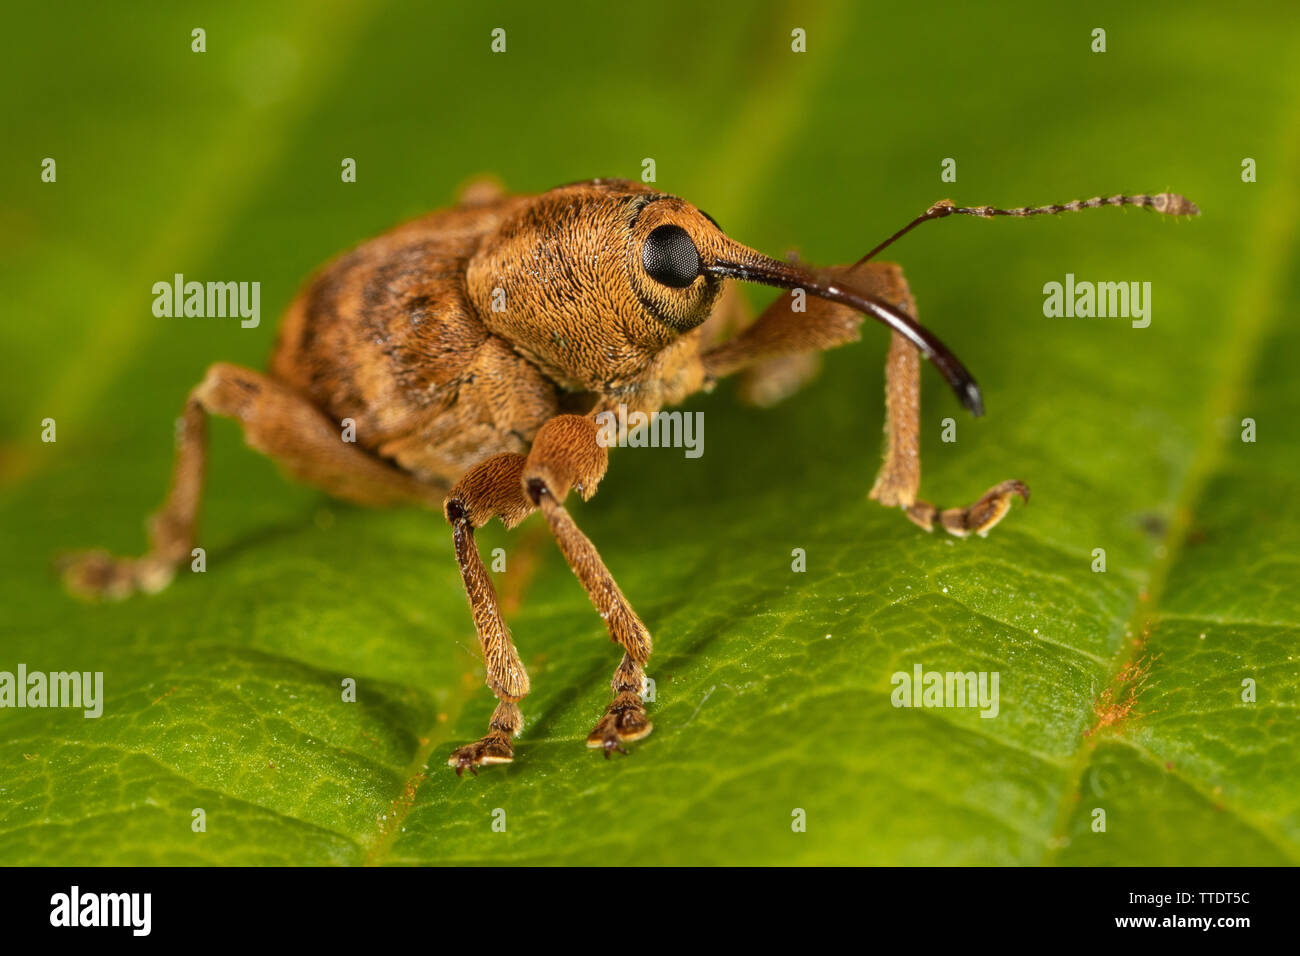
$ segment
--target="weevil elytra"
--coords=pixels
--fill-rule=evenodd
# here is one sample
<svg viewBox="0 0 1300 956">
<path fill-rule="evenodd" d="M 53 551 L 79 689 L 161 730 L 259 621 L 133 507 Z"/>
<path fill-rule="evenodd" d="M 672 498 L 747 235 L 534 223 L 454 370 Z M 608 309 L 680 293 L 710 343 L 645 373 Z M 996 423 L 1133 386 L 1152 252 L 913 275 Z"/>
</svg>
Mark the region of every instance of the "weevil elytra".
<svg viewBox="0 0 1300 956">
<path fill-rule="evenodd" d="M 267 373 L 214 363 L 184 404 L 170 493 L 150 523 L 150 550 L 139 559 L 114 559 L 97 550 L 68 560 L 64 578 L 79 593 L 113 597 L 165 587 L 194 546 L 206 451 L 206 416 L 237 418 L 250 446 L 277 461 L 292 475 L 343 499 L 368 505 L 414 504 L 441 509 L 451 528 L 455 554 L 486 664 L 486 682 L 499 700 L 484 738 L 454 750 L 447 762 L 457 770 L 510 761 L 529 684 L 473 536 L 492 517 L 512 528 L 537 509 L 623 654 L 611 681 L 614 697 L 586 741 L 608 754 L 652 731 L 641 696 L 651 635 L 563 504 L 570 491 L 590 499 L 606 471 L 608 452 L 597 436 L 596 416 L 619 405 L 651 415 L 733 373 L 744 373 L 756 399 L 780 398 L 808 378 L 807 356 L 857 339 L 866 314 L 893 330 L 886 365 L 885 451 L 870 498 L 903 512 L 927 532 L 937 523 L 953 535 L 986 534 L 1028 490 L 1019 480 L 1002 481 L 969 506 L 942 510 L 919 498 L 920 357 L 929 358 L 973 415 L 982 414 L 981 390 L 959 360 L 914 318 L 916 309 L 899 266 L 871 260 L 920 222 L 955 215 L 1022 217 L 1129 204 L 1173 215 L 1195 215 L 1197 207 L 1178 194 L 1119 196 L 1034 208 L 959 207 L 942 200 L 851 266 L 818 270 L 764 256 L 728 237 L 712 218 L 689 203 L 635 182 L 602 178 L 519 197 L 482 184 L 466 191 L 459 204 L 400 226 L 333 260 L 312 277 L 287 310 Z M 787 291 L 750 323 L 738 296 L 723 290 L 729 278 L 774 286 Z M 355 443 L 340 440 L 342 419 L 355 422 Z M 799 289 L 803 311 L 791 307 Z"/>
</svg>

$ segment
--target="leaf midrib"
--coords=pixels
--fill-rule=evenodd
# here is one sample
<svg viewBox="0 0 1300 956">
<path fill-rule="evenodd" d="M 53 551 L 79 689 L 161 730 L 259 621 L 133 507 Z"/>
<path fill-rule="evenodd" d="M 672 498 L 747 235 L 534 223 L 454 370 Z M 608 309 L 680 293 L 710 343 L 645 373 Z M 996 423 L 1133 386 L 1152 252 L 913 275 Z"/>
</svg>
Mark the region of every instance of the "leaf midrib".
<svg viewBox="0 0 1300 956">
<path fill-rule="evenodd" d="M 1124 628 L 1135 636 L 1152 630 L 1163 617 L 1159 610 L 1171 573 L 1181 556 L 1209 483 L 1225 459 L 1230 435 L 1222 435 L 1217 424 L 1239 409 L 1273 324 L 1283 314 L 1279 305 L 1288 264 L 1295 259 L 1300 226 L 1294 212 L 1300 205 L 1300 191 L 1293 176 L 1283 175 L 1272 198 L 1264 204 L 1258 227 L 1252 232 L 1253 245 L 1243 260 L 1256 264 L 1248 274 L 1243 294 L 1232 299 L 1238 305 L 1230 321 L 1223 323 L 1229 338 L 1222 346 L 1227 356 L 1221 367 L 1225 370 L 1208 395 L 1198 432 L 1203 437 L 1194 450 L 1181 485 L 1160 555 L 1148 571 L 1147 601 L 1135 596 L 1131 615 Z M 1042 863 L 1052 864 L 1062 851 L 1083 779 L 1098 747 L 1083 737 L 1061 793 L 1056 822 Z M 1300 168 L 1300 103 L 1286 113 L 1291 121 L 1283 127 L 1276 152 L 1281 170 Z M 1230 813 L 1298 864 L 1300 851 L 1243 808 L 1218 801 L 1214 805 Z M 1100 685 L 1093 709 L 1107 687 L 1111 687 L 1125 667 L 1134 662 L 1145 647 L 1145 641 L 1123 641 L 1105 682 Z M 1149 752 L 1107 727 L 1093 741 L 1120 742 L 1149 758 Z M 1203 789 L 1179 774 L 1191 790 L 1204 798 Z"/>
</svg>

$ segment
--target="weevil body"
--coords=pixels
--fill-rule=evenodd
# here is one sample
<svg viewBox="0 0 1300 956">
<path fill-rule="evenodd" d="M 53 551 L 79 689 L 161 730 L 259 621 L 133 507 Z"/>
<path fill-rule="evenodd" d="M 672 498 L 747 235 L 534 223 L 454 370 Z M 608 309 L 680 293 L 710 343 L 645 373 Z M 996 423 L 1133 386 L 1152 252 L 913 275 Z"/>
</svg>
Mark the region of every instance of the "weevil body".
<svg viewBox="0 0 1300 956">
<path fill-rule="evenodd" d="M 65 579 L 76 592 L 114 597 L 164 588 L 194 546 L 206 453 L 206 415 L 237 418 L 250 446 L 270 456 L 293 475 L 341 498 L 368 505 L 417 504 L 441 509 L 452 529 L 454 549 L 497 704 L 486 736 L 453 752 L 447 762 L 457 770 L 510 761 L 529 684 L 474 540 L 474 530 L 496 517 L 510 528 L 538 509 L 623 654 L 612 681 L 614 697 L 586 741 L 607 754 L 652 730 L 641 696 L 652 639 L 563 503 L 571 490 L 589 499 L 606 471 L 607 452 L 598 439 L 597 416 L 618 406 L 651 414 L 735 372 L 747 376 L 747 394 L 764 401 L 785 396 L 809 376 L 808 356 L 857 339 L 863 314 L 893 330 L 886 366 L 886 453 L 870 496 L 929 530 L 937 523 L 955 535 L 986 534 L 1028 490 L 1019 480 L 1001 481 L 968 507 L 941 510 L 919 498 L 920 358 L 930 358 L 970 412 L 982 413 L 980 390 L 959 360 L 913 318 L 916 310 L 900 268 L 871 258 L 920 222 L 953 214 L 1031 216 L 1108 205 L 1140 205 L 1171 214 L 1195 214 L 1195 206 L 1177 194 L 1111 197 L 1064 205 L 1006 210 L 938 203 L 854 265 L 817 271 L 766 257 L 729 238 L 709 216 L 679 198 L 624 180 L 592 180 L 525 197 L 478 186 L 457 205 L 405 224 L 335 259 L 311 279 L 287 310 L 267 374 L 219 362 L 190 393 L 181 422 L 171 490 L 150 525 L 151 549 L 137 560 L 90 552 L 68 562 Z M 728 278 L 789 290 L 750 323 L 737 295 L 724 293 Z M 352 420 L 354 441 L 343 441 L 343 420 Z M 802 312 L 791 308 L 796 289 L 806 298 Z"/>
</svg>

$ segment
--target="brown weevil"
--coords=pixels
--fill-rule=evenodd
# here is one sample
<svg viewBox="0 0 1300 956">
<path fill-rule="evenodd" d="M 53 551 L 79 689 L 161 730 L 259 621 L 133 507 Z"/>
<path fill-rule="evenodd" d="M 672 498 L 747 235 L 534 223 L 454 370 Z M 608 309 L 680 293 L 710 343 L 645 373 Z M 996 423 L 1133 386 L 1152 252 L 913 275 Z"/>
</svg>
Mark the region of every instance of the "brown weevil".
<svg viewBox="0 0 1300 956">
<path fill-rule="evenodd" d="M 1197 207 L 1178 194 L 1119 196 L 1034 208 L 959 207 L 942 200 L 852 266 L 819 270 L 770 258 L 735 242 L 695 206 L 637 182 L 599 178 L 528 196 L 508 196 L 488 184 L 468 189 L 459 204 L 402 225 L 333 260 L 312 277 L 287 310 L 267 373 L 217 362 L 189 395 L 178 428 L 176 460 L 169 495 L 150 523 L 150 549 L 141 559 L 114 559 L 99 551 L 76 556 L 65 567 L 66 582 L 75 592 L 114 597 L 166 587 L 194 545 L 206 454 L 206 416 L 237 418 L 249 445 L 280 463 L 290 474 L 343 499 L 368 505 L 416 504 L 441 509 L 451 526 L 454 550 L 486 664 L 486 682 L 499 700 L 484 738 L 455 750 L 447 762 L 457 770 L 510 761 L 529 682 L 499 608 L 497 594 L 477 549 L 473 531 L 495 517 L 511 528 L 537 509 L 623 654 L 612 681 L 614 698 L 586 741 L 608 754 L 652 731 L 641 696 L 651 636 L 564 505 L 570 490 L 590 499 L 606 471 L 608 451 L 598 437 L 597 416 L 618 406 L 651 415 L 733 373 L 744 372 L 754 396 L 781 397 L 808 378 L 808 355 L 856 340 L 865 314 L 893 331 L 886 364 L 885 459 L 869 496 L 929 531 L 936 522 L 953 535 L 986 534 L 1028 490 L 1020 480 L 1002 481 L 968 507 L 942 510 L 919 498 L 920 357 L 930 359 L 972 415 L 982 414 L 981 390 L 959 360 L 915 319 L 915 306 L 899 266 L 871 261 L 876 254 L 921 222 L 953 215 L 1026 216 L 1130 204 L 1173 215 L 1195 215 Z M 788 290 L 750 323 L 738 295 L 723 287 L 730 278 Z M 355 442 L 340 440 L 342 420 L 355 422 Z"/>
</svg>

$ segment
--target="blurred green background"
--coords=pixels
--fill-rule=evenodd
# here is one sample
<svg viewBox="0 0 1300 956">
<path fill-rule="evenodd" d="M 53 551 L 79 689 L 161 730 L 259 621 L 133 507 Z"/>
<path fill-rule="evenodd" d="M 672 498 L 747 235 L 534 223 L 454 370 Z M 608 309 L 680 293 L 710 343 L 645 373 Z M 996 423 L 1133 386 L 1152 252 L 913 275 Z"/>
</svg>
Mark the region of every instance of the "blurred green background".
<svg viewBox="0 0 1300 956">
<path fill-rule="evenodd" d="M 4 374 L 0 381 L 0 670 L 104 670 L 105 714 L 0 710 L 0 863 L 726 863 L 1058 864 L 1293 863 L 1300 859 L 1296 448 L 1300 399 L 1290 362 L 1299 347 L 1295 170 L 1300 169 L 1294 5 L 970 5 L 481 3 L 33 4 L 5 14 L 0 217 Z M 93 608 L 65 597 L 50 566 L 58 552 L 94 544 L 133 554 L 168 481 L 173 417 L 211 361 L 263 366 L 280 313 L 310 270 L 349 245 L 450 200 L 458 183 L 487 171 L 521 192 L 597 175 L 639 177 L 644 157 L 656 160 L 658 186 L 706 208 L 734 238 L 771 254 L 847 263 L 944 195 L 966 204 L 1028 205 L 1124 191 L 1180 190 L 1202 206 L 1197 221 L 1115 209 L 1027 222 L 955 220 L 923 227 L 889 253 L 905 265 L 923 319 L 983 383 L 989 415 L 973 422 L 926 368 L 923 496 L 946 506 L 968 502 L 999 479 L 1022 477 L 1035 491 L 986 541 L 931 537 L 865 499 L 878 463 L 885 331 L 868 322 L 861 344 L 832 353 L 817 383 L 769 413 L 742 407 L 729 384 L 690 403 L 708 422 L 703 459 L 668 450 L 617 453 L 598 497 L 573 510 L 656 637 L 654 735 L 608 764 L 581 742 L 605 705 L 617 651 L 536 520 L 512 535 L 486 528 L 479 545 L 512 555 L 510 622 L 533 681 L 515 764 L 459 781 L 443 764 L 450 749 L 481 734 L 492 708 L 445 526 L 438 514 L 360 511 L 284 481 L 228 421 L 214 423 L 203 536 L 209 568 L 155 597 Z M 180 271 L 190 278 L 262 282 L 262 323 L 153 317 L 151 285 Z M 1042 286 L 1070 272 L 1080 279 L 1152 282 L 1153 323 L 1043 317 Z M 925 669 L 999 671 L 1002 714 L 892 708 L 890 674 Z M 358 704 L 338 701 L 343 677 L 359 680 Z M 939 421 L 952 416 L 959 441 L 939 442 Z M 342 158 L 357 159 L 358 182 L 340 182 Z M 57 183 L 40 182 L 42 158 L 57 159 Z M 56 419 L 58 443 L 40 442 L 42 419 Z M 1258 441 L 1239 441 L 1242 418 L 1257 420 Z M 190 52 L 192 28 L 206 29 L 207 53 Z M 791 573 L 791 549 L 806 549 L 807 573 Z M 1242 158 L 1257 160 L 1258 183 L 1242 183 Z M 957 182 L 939 181 L 945 157 L 957 159 Z M 506 29 L 507 52 L 490 52 L 493 28 Z M 806 30 L 807 53 L 791 52 L 792 29 Z M 1092 572 L 1093 548 L 1107 550 L 1107 573 Z M 193 808 L 207 811 L 207 832 L 191 832 Z M 1107 30 L 1107 52 L 1090 52 L 1096 27 Z"/>
</svg>

